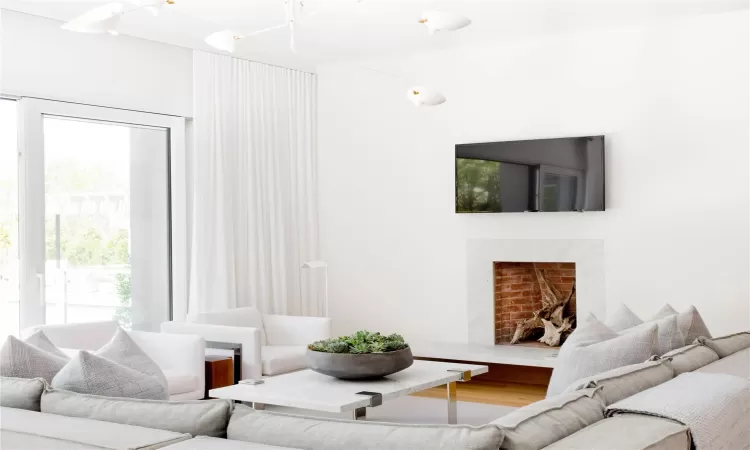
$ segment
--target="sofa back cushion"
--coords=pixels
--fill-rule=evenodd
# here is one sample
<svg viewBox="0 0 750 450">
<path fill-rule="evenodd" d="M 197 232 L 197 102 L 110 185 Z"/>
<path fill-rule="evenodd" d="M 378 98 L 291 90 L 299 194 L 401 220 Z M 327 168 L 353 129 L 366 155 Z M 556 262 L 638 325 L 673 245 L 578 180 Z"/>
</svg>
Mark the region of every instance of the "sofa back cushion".
<svg viewBox="0 0 750 450">
<path fill-rule="evenodd" d="M 655 355 L 660 355 L 681 347 L 685 346 L 685 339 L 679 327 L 677 315 L 672 315 L 665 318 L 646 322 L 635 327 L 623 330 L 618 334 L 625 334 L 644 329 L 652 324 L 657 326 L 657 341 L 652 353 Z"/>
<path fill-rule="evenodd" d="M 166 401 L 104 397 L 48 388 L 42 393 L 41 406 L 42 412 L 152 428 L 190 434 L 194 436 L 201 435 L 216 437 L 226 437 L 226 430 L 233 404 L 227 400 Z"/>
<path fill-rule="evenodd" d="M 261 345 L 267 345 L 267 340 L 264 328 L 262 315 L 258 309 L 254 307 L 242 307 L 223 311 L 202 313 L 190 314 L 187 320 L 189 322 L 205 324 L 220 325 L 257 328 L 261 334 Z"/>
<path fill-rule="evenodd" d="M 573 392 L 578 390 L 602 386 L 602 394 L 605 400 L 605 405 L 609 405 L 644 390 L 668 381 L 674 377 L 674 370 L 668 360 L 656 360 L 625 366 L 578 380 L 570 385 L 564 392 Z"/>
<path fill-rule="evenodd" d="M 0 406 L 35 411 L 40 411 L 40 401 L 42 393 L 45 387 L 43 379 L 39 378 L 28 379 L 8 377 L 3 377 L 0 377 Z"/>
<path fill-rule="evenodd" d="M 293 448 L 303 448 L 309 450 L 418 450 L 422 449 L 439 450 L 497 450 L 503 440 L 503 430 L 492 424 L 479 427 L 459 425 L 408 425 L 297 416 L 293 415 L 256 411 L 238 404 L 232 415 L 227 434 L 228 439 Z"/>
<path fill-rule="evenodd" d="M 603 419 L 605 407 L 604 400 L 600 388 L 593 388 L 563 394 L 537 402 L 517 410 L 491 423 L 501 427 L 505 433 L 505 438 L 500 448 L 504 450 L 536 450 L 541 449 L 578 431 Z"/>
<path fill-rule="evenodd" d="M 691 450 L 690 430 L 687 426 L 672 420 L 644 415 L 624 414 L 600 421 L 568 437 L 549 446 L 545 450 L 611 449 L 624 450 Z"/>
<path fill-rule="evenodd" d="M 161 430 L 103 422 L 3 407 L 0 413 L 2 420 L 0 424 L 0 447 L 10 449 L 78 450 L 89 449 L 150 449 L 161 448 L 190 438 L 189 435 Z"/>
<path fill-rule="evenodd" d="M 578 327 L 565 342 L 560 349 L 547 392 L 548 398 L 562 392 L 572 383 L 576 380 L 620 367 L 645 361 L 652 355 L 652 351 L 657 340 L 657 325 L 651 324 L 641 329 L 619 335 L 605 326 L 594 317 L 589 315 Z"/>
<path fill-rule="evenodd" d="M 719 360 L 719 355 L 708 347 L 701 344 L 691 344 L 667 353 L 661 356 L 661 359 L 669 359 L 674 370 L 676 376 L 686 372 L 690 372 Z"/>
<path fill-rule="evenodd" d="M 698 342 L 708 347 L 718 354 L 721 359 L 744 349 L 750 348 L 750 332 L 742 332 L 726 336 L 711 339 L 704 337 L 699 337 Z"/>
</svg>

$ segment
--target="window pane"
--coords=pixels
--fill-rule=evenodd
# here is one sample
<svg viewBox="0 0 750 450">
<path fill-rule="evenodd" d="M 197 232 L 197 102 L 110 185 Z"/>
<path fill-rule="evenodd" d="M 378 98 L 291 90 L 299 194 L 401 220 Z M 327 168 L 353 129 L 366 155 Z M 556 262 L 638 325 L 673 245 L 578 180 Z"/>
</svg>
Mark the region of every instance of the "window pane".
<svg viewBox="0 0 750 450">
<path fill-rule="evenodd" d="M 158 323 L 169 319 L 170 302 L 168 168 L 168 134 L 166 130 L 134 127 L 115 124 L 44 117 L 46 217 L 46 281 L 47 323 L 63 323 L 117 320 L 126 328 L 143 329 L 158 329 Z"/>
</svg>

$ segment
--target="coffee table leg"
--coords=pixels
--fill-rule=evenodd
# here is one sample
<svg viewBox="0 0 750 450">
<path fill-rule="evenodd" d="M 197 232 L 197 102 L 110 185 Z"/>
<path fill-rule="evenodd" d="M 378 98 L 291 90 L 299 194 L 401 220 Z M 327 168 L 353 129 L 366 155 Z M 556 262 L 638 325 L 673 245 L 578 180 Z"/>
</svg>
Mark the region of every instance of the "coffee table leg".
<svg viewBox="0 0 750 450">
<path fill-rule="evenodd" d="M 456 382 L 451 382 L 446 385 L 447 391 L 448 420 L 448 424 L 457 424 L 457 399 Z"/>
<path fill-rule="evenodd" d="M 353 412 L 353 420 L 366 420 L 366 407 L 362 407 L 360 408 L 356 408 Z"/>
<path fill-rule="evenodd" d="M 253 402 L 253 409 L 258 410 L 265 410 L 265 404 L 257 402 Z"/>
</svg>

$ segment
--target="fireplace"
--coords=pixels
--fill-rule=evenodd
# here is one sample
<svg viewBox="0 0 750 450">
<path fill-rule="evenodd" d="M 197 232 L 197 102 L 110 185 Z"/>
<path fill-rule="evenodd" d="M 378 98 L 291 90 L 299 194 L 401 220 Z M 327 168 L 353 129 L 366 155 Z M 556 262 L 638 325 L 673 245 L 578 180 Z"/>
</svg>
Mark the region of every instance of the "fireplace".
<svg viewBox="0 0 750 450">
<path fill-rule="evenodd" d="M 495 261 L 493 265 L 495 320 L 495 344 L 506 344 L 515 343 L 527 345 L 560 345 L 575 327 L 576 303 L 575 287 L 576 283 L 576 264 L 572 262 L 503 262 Z M 545 344 L 537 341 L 544 337 Z"/>
</svg>

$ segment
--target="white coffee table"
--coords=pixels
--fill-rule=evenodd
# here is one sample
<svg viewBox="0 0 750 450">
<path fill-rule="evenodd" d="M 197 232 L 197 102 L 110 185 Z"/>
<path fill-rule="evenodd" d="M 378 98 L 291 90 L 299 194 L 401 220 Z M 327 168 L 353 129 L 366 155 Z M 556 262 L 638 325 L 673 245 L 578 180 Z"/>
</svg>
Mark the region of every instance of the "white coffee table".
<svg viewBox="0 0 750 450">
<path fill-rule="evenodd" d="M 415 361 L 412 366 L 400 372 L 381 379 L 364 381 L 351 381 L 341 380 L 309 370 L 304 370 L 276 376 L 264 378 L 264 384 L 252 385 L 241 384 L 209 390 L 210 397 L 246 402 L 251 402 L 256 409 L 264 409 L 266 404 L 334 413 L 351 412 L 353 419 L 364 419 L 366 415 L 366 408 L 379 406 L 386 401 L 441 385 L 446 385 L 446 394 L 448 417 L 448 423 L 457 424 L 456 382 L 467 381 L 476 376 L 488 372 L 488 366 L 424 361 Z"/>
</svg>

